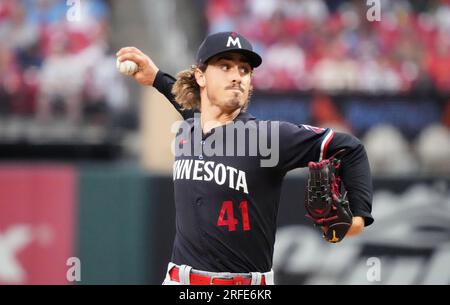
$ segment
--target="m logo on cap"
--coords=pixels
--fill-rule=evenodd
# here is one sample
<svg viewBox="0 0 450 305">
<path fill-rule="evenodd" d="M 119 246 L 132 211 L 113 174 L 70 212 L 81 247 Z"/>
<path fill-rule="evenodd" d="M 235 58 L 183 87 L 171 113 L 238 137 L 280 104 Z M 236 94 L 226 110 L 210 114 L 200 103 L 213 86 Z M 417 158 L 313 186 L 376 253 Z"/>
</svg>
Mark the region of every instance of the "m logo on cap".
<svg viewBox="0 0 450 305">
<path fill-rule="evenodd" d="M 233 35 L 228 37 L 227 47 L 230 47 L 231 45 L 235 46 L 239 46 L 237 47 L 242 48 L 239 37 L 234 34 L 235 38 L 231 37 L 234 35 L 232 34 Z"/>
</svg>

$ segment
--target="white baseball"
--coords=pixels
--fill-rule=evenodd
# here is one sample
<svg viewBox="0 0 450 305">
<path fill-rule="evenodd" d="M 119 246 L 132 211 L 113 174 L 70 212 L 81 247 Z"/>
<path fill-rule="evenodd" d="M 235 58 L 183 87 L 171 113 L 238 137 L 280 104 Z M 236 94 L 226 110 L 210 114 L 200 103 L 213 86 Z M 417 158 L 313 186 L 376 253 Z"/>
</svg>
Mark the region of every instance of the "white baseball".
<svg viewBox="0 0 450 305">
<path fill-rule="evenodd" d="M 134 74 L 138 71 L 138 66 L 135 62 L 128 60 L 121 62 L 117 59 L 116 65 L 118 70 L 123 74 L 126 75 L 130 76 Z"/>
</svg>

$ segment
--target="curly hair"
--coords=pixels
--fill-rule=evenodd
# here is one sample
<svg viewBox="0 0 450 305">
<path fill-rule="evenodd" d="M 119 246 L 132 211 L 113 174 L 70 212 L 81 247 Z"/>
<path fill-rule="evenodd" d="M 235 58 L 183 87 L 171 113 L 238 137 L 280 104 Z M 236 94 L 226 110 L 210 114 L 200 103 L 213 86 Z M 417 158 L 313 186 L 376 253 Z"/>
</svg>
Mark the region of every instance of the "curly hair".
<svg viewBox="0 0 450 305">
<path fill-rule="evenodd" d="M 200 88 L 197 82 L 195 77 L 195 73 L 196 69 L 200 69 L 203 72 L 205 72 L 207 68 L 207 64 L 198 65 L 193 65 L 188 69 L 182 71 L 178 73 L 176 77 L 177 79 L 172 89 L 172 93 L 175 97 L 175 101 L 181 106 L 182 110 L 188 110 L 195 109 L 200 110 L 201 105 Z M 254 89 L 251 86 L 249 93 L 248 98 L 245 105 L 242 110 L 244 111 L 246 110 L 252 94 Z"/>
<path fill-rule="evenodd" d="M 196 80 L 195 76 L 195 72 L 197 68 L 204 72 L 206 71 L 207 65 L 201 65 L 199 66 L 193 65 L 188 69 L 184 70 L 178 73 L 176 77 L 177 79 L 172 89 L 172 93 L 175 97 L 176 102 L 181 105 L 183 110 L 197 109 L 199 110 L 201 105 L 200 88 Z"/>
</svg>

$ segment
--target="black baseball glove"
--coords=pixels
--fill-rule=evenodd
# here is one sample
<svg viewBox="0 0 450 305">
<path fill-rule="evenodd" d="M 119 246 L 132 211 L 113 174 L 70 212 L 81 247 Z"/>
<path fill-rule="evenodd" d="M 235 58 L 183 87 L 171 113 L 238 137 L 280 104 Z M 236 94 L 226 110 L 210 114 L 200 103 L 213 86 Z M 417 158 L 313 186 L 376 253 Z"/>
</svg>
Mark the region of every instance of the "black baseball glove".
<svg viewBox="0 0 450 305">
<path fill-rule="evenodd" d="M 331 243 L 339 242 L 344 238 L 352 224 L 352 220 L 353 216 L 349 206 L 349 202 L 346 198 L 346 192 L 343 196 L 340 191 L 341 187 L 341 180 L 338 174 L 340 164 L 340 160 L 334 158 L 330 158 L 319 162 L 311 162 L 308 164 L 309 170 L 309 175 L 306 193 L 307 197 L 305 203 L 305 207 L 307 212 L 306 216 L 312 220 L 315 225 L 322 227 L 323 234 L 323 238 Z"/>
</svg>

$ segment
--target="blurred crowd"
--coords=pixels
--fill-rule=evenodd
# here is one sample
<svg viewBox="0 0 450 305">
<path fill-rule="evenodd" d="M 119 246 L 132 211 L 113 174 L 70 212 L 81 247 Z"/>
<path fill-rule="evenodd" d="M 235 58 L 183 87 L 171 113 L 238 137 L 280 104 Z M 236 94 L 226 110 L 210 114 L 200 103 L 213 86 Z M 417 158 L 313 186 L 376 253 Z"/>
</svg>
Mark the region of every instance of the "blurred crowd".
<svg viewBox="0 0 450 305">
<path fill-rule="evenodd" d="M 56 117 L 62 117 L 75 124 L 86 122 L 103 124 L 109 111 L 120 110 L 127 98 L 127 92 L 122 80 L 115 71 L 115 57 L 110 54 L 108 41 L 109 29 L 109 7 L 103 0 L 77 1 L 55 0 L 0 0 L 0 115 L 8 115 L 28 116 L 40 122 L 46 122 Z"/>
<path fill-rule="evenodd" d="M 450 0 L 381 0 L 381 21 L 370 22 L 366 19 L 369 6 L 362 0 L 202 0 L 211 32 L 235 30 L 249 37 L 257 50 L 263 57 L 263 65 L 254 72 L 254 84 L 257 89 L 306 91 L 310 92 L 308 115 L 302 123 L 334 128 L 339 131 L 355 133 L 364 140 L 375 174 L 450 173 L 450 43 Z M 61 0 L 0 0 L 0 139 L 4 140 L 6 133 L 14 137 L 17 123 L 23 126 L 22 118 L 32 119 L 28 135 L 38 139 L 45 138 L 47 131 L 37 132 L 36 126 L 59 120 L 54 129 L 59 131 L 68 126 L 107 126 L 114 125 L 135 126 L 127 88 L 121 75 L 116 71 L 115 58 L 110 45 L 111 8 L 106 0 L 73 1 Z M 419 99 L 402 102 L 367 103 L 373 93 L 411 93 Z M 328 93 L 348 92 L 347 111 L 342 100 Z M 290 103 L 286 110 L 298 118 L 303 112 Z M 273 115 L 276 110 L 272 105 L 264 112 Z M 71 133 L 61 132 L 62 139 Z M 439 92 L 439 100 L 433 97 Z"/>
<path fill-rule="evenodd" d="M 238 31 L 249 38 L 263 58 L 263 65 L 254 72 L 254 84 L 257 89 L 276 90 L 300 90 L 318 92 L 311 100 L 311 124 L 335 128 L 335 130 L 353 133 L 356 127 L 351 124 L 359 121 L 370 125 L 360 136 L 365 143 L 374 175 L 450 174 L 450 100 L 444 99 L 439 102 L 432 97 L 437 92 L 446 97 L 450 91 L 450 0 L 380 0 L 381 8 L 380 21 L 370 22 L 367 17 L 369 8 L 374 7 L 361 0 L 210 0 L 204 2 L 206 18 L 209 25 L 209 32 Z M 345 117 L 339 109 L 341 105 L 326 93 L 355 92 L 371 95 L 372 93 L 381 94 L 426 93 L 422 102 L 412 102 L 409 108 L 403 108 L 403 116 L 411 116 L 412 127 L 405 129 L 392 119 L 401 115 L 395 107 L 376 123 L 368 123 L 381 114 L 375 110 L 371 118 L 363 98 L 354 103 L 353 118 Z M 418 118 L 417 107 L 423 107 L 422 117 L 426 117 L 430 107 L 436 115 L 432 120 Z"/>
<path fill-rule="evenodd" d="M 368 10 L 371 6 L 360 0 L 347 1 L 343 0 L 210 0 L 205 2 L 207 18 L 210 32 L 223 31 L 233 29 L 246 35 L 254 42 L 257 50 L 263 54 L 264 64 L 255 73 L 255 86 L 259 88 L 284 90 L 297 89 L 303 90 L 320 89 L 331 91 L 346 90 L 368 92 L 397 92 L 426 91 L 432 89 L 449 92 L 450 88 L 450 0 L 381 0 L 381 20 L 372 22 L 367 19 Z"/>
</svg>

